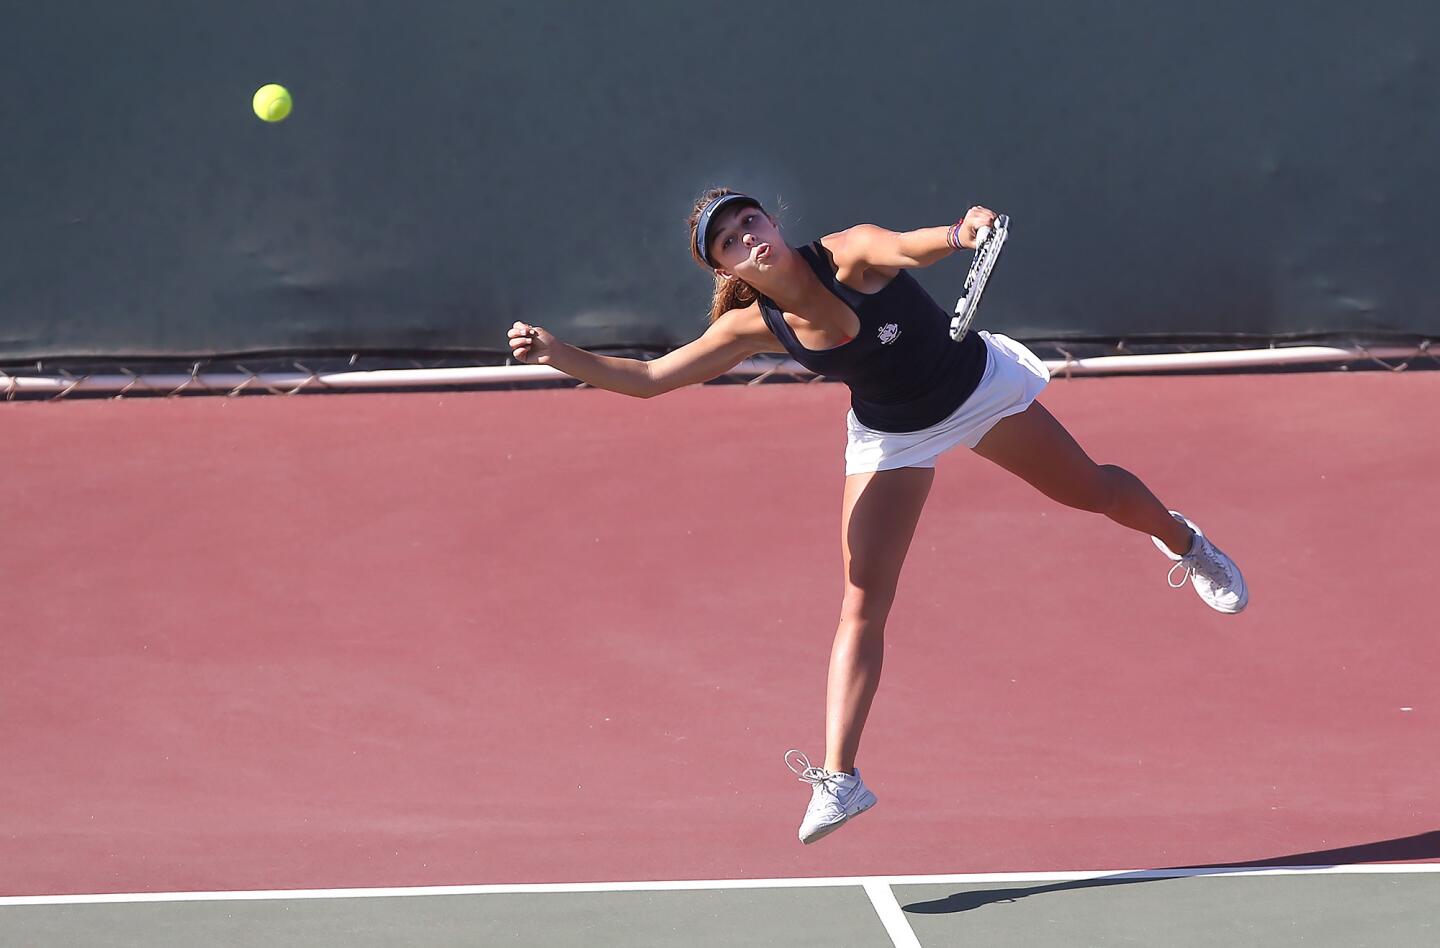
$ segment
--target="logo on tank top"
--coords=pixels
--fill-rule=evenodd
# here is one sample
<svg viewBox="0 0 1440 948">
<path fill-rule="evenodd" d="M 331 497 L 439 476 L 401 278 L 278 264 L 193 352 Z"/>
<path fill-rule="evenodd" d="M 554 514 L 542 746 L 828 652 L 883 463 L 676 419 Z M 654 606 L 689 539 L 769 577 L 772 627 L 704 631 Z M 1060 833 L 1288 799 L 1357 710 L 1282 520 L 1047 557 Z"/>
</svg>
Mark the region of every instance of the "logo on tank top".
<svg viewBox="0 0 1440 948">
<path fill-rule="evenodd" d="M 898 338 L 900 331 L 898 324 L 892 323 L 888 323 L 879 328 L 878 335 L 879 341 L 883 344 L 887 345 L 892 343 Z"/>
</svg>

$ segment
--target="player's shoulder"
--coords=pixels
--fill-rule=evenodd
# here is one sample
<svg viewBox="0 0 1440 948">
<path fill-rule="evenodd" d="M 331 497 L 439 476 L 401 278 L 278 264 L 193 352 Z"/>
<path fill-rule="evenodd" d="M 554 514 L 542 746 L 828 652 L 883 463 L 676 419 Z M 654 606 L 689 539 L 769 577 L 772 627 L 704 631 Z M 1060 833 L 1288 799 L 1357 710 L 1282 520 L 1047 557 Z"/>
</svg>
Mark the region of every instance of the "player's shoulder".
<svg viewBox="0 0 1440 948">
<path fill-rule="evenodd" d="M 818 242 L 830 257 L 837 268 L 846 269 L 856 265 L 865 265 L 870 258 L 870 251 L 878 240 L 894 236 L 893 232 L 873 223 L 860 223 L 821 237 Z"/>
<path fill-rule="evenodd" d="M 765 322 L 758 299 L 751 303 L 729 310 L 717 318 L 708 330 L 707 335 L 711 334 L 727 339 L 744 341 L 754 347 L 756 351 L 780 351 L 778 341 Z"/>
<path fill-rule="evenodd" d="M 828 256 L 837 278 L 841 282 L 866 292 L 874 292 L 877 288 L 865 290 L 864 286 L 877 280 L 887 282 L 900 271 L 885 258 L 893 256 L 893 242 L 898 235 L 893 232 L 872 223 L 861 223 L 823 237 L 818 242 Z"/>
<path fill-rule="evenodd" d="M 858 223 L 842 230 L 827 234 L 819 239 L 819 243 L 833 255 L 862 247 L 878 237 L 889 235 L 891 231 L 872 223 Z"/>
<path fill-rule="evenodd" d="M 748 304 L 728 310 L 716 319 L 713 326 L 723 332 L 738 335 L 750 335 L 757 331 L 762 332 L 766 331 L 763 316 L 758 298 Z"/>
</svg>

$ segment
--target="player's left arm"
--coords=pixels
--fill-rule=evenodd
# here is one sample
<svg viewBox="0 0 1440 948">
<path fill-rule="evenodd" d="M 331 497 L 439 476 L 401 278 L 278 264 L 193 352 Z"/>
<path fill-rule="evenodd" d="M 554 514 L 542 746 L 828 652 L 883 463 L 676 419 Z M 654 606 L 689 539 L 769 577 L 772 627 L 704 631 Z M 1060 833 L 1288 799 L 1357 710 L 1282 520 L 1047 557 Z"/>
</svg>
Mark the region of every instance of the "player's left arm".
<svg viewBox="0 0 1440 948">
<path fill-rule="evenodd" d="M 932 227 L 903 232 L 892 231 L 872 224 L 856 225 L 838 235 L 836 254 L 863 266 L 877 268 L 910 268 L 927 267 L 955 252 L 954 240 L 963 248 L 972 249 L 976 246 L 978 229 L 993 225 L 997 214 L 986 208 L 977 206 L 970 209 L 957 225 Z"/>
</svg>

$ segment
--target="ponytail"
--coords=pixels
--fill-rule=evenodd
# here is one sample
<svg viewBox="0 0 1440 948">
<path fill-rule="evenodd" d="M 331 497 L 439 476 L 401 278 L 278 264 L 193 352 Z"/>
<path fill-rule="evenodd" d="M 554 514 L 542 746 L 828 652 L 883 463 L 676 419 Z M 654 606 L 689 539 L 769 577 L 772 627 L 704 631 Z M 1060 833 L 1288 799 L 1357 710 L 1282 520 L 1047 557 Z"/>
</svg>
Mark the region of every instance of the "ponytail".
<svg viewBox="0 0 1440 948">
<path fill-rule="evenodd" d="M 753 303 L 758 297 L 755 290 L 737 277 L 726 278 L 715 272 L 715 283 L 708 320 L 712 323 L 727 312 Z"/>
</svg>

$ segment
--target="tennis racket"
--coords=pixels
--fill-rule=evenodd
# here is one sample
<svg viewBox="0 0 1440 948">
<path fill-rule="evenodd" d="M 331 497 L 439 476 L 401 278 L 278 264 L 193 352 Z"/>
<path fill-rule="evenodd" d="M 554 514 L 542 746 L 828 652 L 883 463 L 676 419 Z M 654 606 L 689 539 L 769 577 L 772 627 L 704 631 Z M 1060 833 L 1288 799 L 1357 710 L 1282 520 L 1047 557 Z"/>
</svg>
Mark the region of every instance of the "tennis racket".
<svg viewBox="0 0 1440 948">
<path fill-rule="evenodd" d="M 987 282 L 1008 235 L 1009 216 L 1002 214 L 996 217 L 993 227 L 986 226 L 978 229 L 975 254 L 965 281 L 963 294 L 957 302 L 950 329 L 952 340 L 959 342 L 967 334 Z"/>
</svg>

